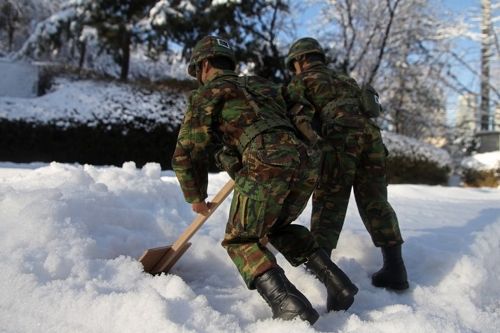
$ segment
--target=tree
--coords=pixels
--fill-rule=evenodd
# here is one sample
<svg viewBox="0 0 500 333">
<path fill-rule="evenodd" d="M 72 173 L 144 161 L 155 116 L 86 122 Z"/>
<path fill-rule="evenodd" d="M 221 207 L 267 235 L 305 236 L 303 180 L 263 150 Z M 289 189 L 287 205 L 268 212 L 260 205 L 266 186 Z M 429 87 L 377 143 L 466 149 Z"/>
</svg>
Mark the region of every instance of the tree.
<svg viewBox="0 0 500 333">
<path fill-rule="evenodd" d="M 12 50 L 14 38 L 14 34 L 20 22 L 22 16 L 19 7 L 13 2 L 9 0 L 2 0 L 0 3 L 0 29 L 6 31 L 7 36 L 7 40 L 8 52 L 11 52 Z"/>
<path fill-rule="evenodd" d="M 0 0 L 0 38 L 5 34 L 6 44 L 6 49 L 8 52 L 12 52 L 19 48 L 28 37 L 30 35 L 35 24 L 40 21 L 51 15 L 53 12 L 58 10 L 61 0 Z"/>
<path fill-rule="evenodd" d="M 131 48 L 133 44 L 141 43 L 142 31 L 140 23 L 152 7 L 157 2 L 154 0 L 125 0 L 121 1 L 107 0 L 90 1 L 88 8 L 89 12 L 89 25 L 95 28 L 104 48 L 114 56 L 115 60 L 120 66 L 121 70 L 120 77 L 121 80 L 126 80 L 128 76 Z"/>
<path fill-rule="evenodd" d="M 20 55 L 40 56 L 42 54 L 67 49 L 71 58 L 75 54 L 75 49 L 79 51 L 80 66 L 87 51 L 86 28 L 91 28 L 95 32 L 98 44 L 98 53 L 106 52 L 112 55 L 115 61 L 120 67 L 120 79 L 127 80 L 128 74 L 131 48 L 135 45 L 143 42 L 145 33 L 142 21 L 156 1 L 152 0 L 128 0 L 124 1 L 104 0 L 69 0 L 61 6 L 59 11 L 38 24 L 33 34 L 20 51 Z"/>
<path fill-rule="evenodd" d="M 294 28 L 293 22 L 290 18 L 290 5 L 288 1 L 281 1 L 254 1 L 252 6 L 235 11 L 237 23 L 243 31 L 243 42 L 241 47 L 244 60 L 254 65 L 254 70 L 255 74 L 265 77 L 279 80 L 283 80 L 287 78 L 288 74 L 287 70 L 284 66 L 284 55 L 286 51 L 281 46 L 285 37 L 290 35 Z"/>
<path fill-rule="evenodd" d="M 383 122 L 384 126 L 398 133 L 422 139 L 431 136 L 445 135 L 445 84 L 442 80 L 449 68 L 448 53 L 451 47 L 446 35 L 446 29 L 452 22 L 443 22 L 427 0 L 387 0 L 383 1 L 373 0 L 360 1 L 348 0 L 322 1 L 323 5 L 321 25 L 324 32 L 319 34 L 321 40 L 326 47 L 334 67 L 357 78 L 359 82 L 373 84 L 380 92 L 385 110 Z"/>
<path fill-rule="evenodd" d="M 283 65 L 283 53 L 279 46 L 279 38 L 291 24 L 291 19 L 286 15 L 289 11 L 289 2 L 282 0 L 269 1 L 265 0 L 237 1 L 202 1 L 188 0 L 184 1 L 162 0 L 157 3 L 150 13 L 150 23 L 156 34 L 156 39 L 160 36 L 180 46 L 183 57 L 188 61 L 192 48 L 201 37 L 209 34 L 222 36 L 230 40 L 235 47 L 236 57 L 244 63 L 251 62 L 254 73 L 270 78 L 284 78 L 286 74 Z"/>
</svg>

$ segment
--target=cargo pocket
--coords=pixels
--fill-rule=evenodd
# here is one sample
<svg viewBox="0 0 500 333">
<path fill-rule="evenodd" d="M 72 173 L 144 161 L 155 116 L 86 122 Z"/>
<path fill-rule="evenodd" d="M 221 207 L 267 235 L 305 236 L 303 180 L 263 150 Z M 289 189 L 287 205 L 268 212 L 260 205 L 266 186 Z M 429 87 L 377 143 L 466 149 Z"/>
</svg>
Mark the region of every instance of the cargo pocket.
<svg viewBox="0 0 500 333">
<path fill-rule="evenodd" d="M 270 166 L 274 166 L 282 168 L 288 168 L 298 166 L 300 162 L 299 152 L 297 150 L 285 149 L 280 149 L 272 148 L 270 149 L 259 149 L 256 153 L 257 157 L 262 163 Z"/>
<path fill-rule="evenodd" d="M 245 239 L 259 239 L 262 235 L 264 227 L 264 217 L 266 202 L 264 201 L 256 201 L 239 192 L 232 203 L 228 225 L 226 229 L 226 234 L 230 234 L 232 238 Z"/>
</svg>

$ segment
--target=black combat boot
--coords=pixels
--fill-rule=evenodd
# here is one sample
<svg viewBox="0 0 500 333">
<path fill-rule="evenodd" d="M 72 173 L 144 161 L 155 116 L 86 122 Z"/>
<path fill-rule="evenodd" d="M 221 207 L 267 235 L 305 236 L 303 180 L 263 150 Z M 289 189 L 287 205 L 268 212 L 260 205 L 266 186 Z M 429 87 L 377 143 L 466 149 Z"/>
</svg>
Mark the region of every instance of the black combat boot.
<svg viewBox="0 0 500 333">
<path fill-rule="evenodd" d="M 401 245 L 395 245 L 397 246 L 385 247 L 381 247 L 383 258 L 383 267 L 377 272 L 372 275 L 372 283 L 374 286 L 396 290 L 404 290 L 409 288 L 409 284 L 407 278 L 407 274 L 401 252 Z"/>
<path fill-rule="evenodd" d="M 273 313 L 273 318 L 279 318 L 285 320 L 291 320 L 298 316 L 303 320 L 308 321 L 311 325 L 315 323 L 319 317 L 319 315 L 304 295 L 299 291 L 295 287 L 286 277 L 281 268 L 272 268 L 256 278 L 254 282 L 257 290 L 270 306 Z"/>
<path fill-rule="evenodd" d="M 309 257 L 305 265 L 326 287 L 327 291 L 327 311 L 332 311 L 346 310 L 351 306 L 354 301 L 354 296 L 358 291 L 358 289 L 347 276 L 336 264 L 332 262 L 325 250 L 319 249 Z"/>
</svg>

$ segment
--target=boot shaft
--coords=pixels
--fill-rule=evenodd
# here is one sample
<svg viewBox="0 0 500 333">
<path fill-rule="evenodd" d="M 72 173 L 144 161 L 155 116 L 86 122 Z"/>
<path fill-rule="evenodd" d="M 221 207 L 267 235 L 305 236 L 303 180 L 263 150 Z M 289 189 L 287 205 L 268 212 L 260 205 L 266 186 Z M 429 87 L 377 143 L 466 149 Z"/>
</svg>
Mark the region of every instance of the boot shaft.
<svg viewBox="0 0 500 333">
<path fill-rule="evenodd" d="M 339 291 L 345 289 L 357 289 L 346 274 L 333 262 L 324 250 L 320 249 L 311 255 L 305 265 L 326 287 Z"/>
<path fill-rule="evenodd" d="M 327 290 L 327 311 L 335 311 L 346 310 L 351 306 L 354 301 L 354 295 L 358 292 L 358 288 L 354 285 L 345 273 L 336 265 L 331 260 L 327 253 L 323 249 L 319 249 L 309 257 L 305 265 L 325 286 Z"/>
<path fill-rule="evenodd" d="M 381 249 L 383 257 L 383 267 L 378 271 L 372 275 L 372 284 L 377 287 L 386 288 L 399 291 L 404 290 L 409 288 L 407 273 L 401 252 L 401 245 L 398 245 L 390 247 L 382 247 Z"/>
<path fill-rule="evenodd" d="M 286 277 L 281 268 L 272 268 L 255 279 L 255 285 L 257 290 L 271 308 L 273 313 L 273 318 L 279 318 L 285 320 L 291 320 L 298 317 L 312 324 L 319 318 L 319 314 L 314 309 L 311 304 L 303 294 L 295 288 L 295 287 Z"/>
<path fill-rule="evenodd" d="M 400 245 L 394 245 L 396 246 L 386 247 L 381 247 L 384 265 L 390 265 L 388 266 L 397 265 L 403 263 L 402 252 L 402 246 Z"/>
</svg>

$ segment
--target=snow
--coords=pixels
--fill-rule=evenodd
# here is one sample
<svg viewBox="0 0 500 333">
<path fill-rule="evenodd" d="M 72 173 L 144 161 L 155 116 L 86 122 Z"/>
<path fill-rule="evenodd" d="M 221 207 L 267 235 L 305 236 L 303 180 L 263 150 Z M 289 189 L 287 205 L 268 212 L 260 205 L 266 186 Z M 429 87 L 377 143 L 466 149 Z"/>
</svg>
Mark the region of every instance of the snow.
<svg viewBox="0 0 500 333">
<path fill-rule="evenodd" d="M 496 151 L 492 152 L 477 154 L 470 157 L 464 159 L 461 164 L 463 168 L 478 170 L 500 170 L 500 151 Z"/>
<path fill-rule="evenodd" d="M 237 4 L 241 3 L 241 0 L 213 0 L 212 2 L 212 6 L 225 5 L 232 3 L 237 3 Z"/>
<path fill-rule="evenodd" d="M 60 127 L 68 127 L 77 124 L 85 124 L 89 126 L 95 126 L 99 124 L 120 124 L 129 123 L 136 127 L 142 127 L 146 129 L 150 129 L 156 126 L 166 125 L 174 128 L 181 122 L 183 113 L 186 106 L 186 97 L 181 93 L 172 91 L 154 92 L 129 85 L 111 82 L 81 81 L 73 81 L 66 79 L 57 79 L 51 92 L 41 97 L 28 99 L 18 98 L 0 98 L 0 118 L 12 120 L 23 120 L 28 122 L 56 124 Z"/>
<path fill-rule="evenodd" d="M 482 189 L 413 185 L 393 185 L 389 187 L 390 200 L 398 215 L 405 240 L 404 251 L 411 287 L 406 293 L 395 293 L 370 286 L 370 274 L 381 266 L 381 257 L 361 223 L 353 200 L 349 206 L 346 223 L 333 259 L 361 289 L 353 305 L 347 312 L 325 313 L 325 288 L 301 267 L 291 267 L 280 254 L 278 260 L 289 278 L 310 300 L 322 316 L 313 327 L 301 321 L 286 322 L 271 319 L 271 311 L 256 291 L 247 290 L 220 243 L 224 232 L 230 201 L 225 201 L 193 238 L 193 245 L 169 273 L 154 277 L 142 272 L 137 259 L 146 248 L 171 244 L 189 224 L 194 216 L 184 199 L 172 171 L 162 172 L 158 164 L 150 163 L 139 169 L 131 161 L 120 167 L 98 167 L 90 165 L 0 163 L 0 305 L 0 332 L 22 332 L 265 332 L 273 333 L 284 332 L 497 332 L 500 325 L 500 205 L 500 189 Z M 227 174 L 210 174 L 209 197 L 213 196 L 228 179 Z M 307 226 L 310 212 L 309 205 L 298 222 Z"/>
<path fill-rule="evenodd" d="M 416 160 L 430 161 L 435 163 L 440 167 L 451 167 L 452 161 L 450 154 L 445 150 L 432 145 L 409 137 L 386 131 L 382 131 L 382 135 L 384 143 L 389 151 L 389 156 L 410 157 Z"/>
</svg>

